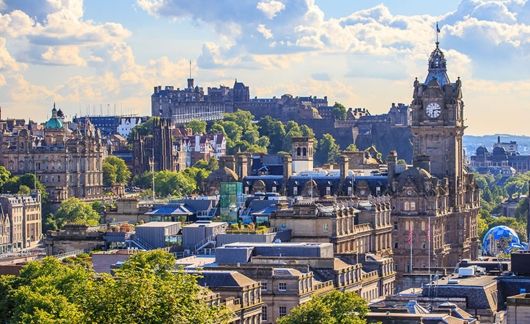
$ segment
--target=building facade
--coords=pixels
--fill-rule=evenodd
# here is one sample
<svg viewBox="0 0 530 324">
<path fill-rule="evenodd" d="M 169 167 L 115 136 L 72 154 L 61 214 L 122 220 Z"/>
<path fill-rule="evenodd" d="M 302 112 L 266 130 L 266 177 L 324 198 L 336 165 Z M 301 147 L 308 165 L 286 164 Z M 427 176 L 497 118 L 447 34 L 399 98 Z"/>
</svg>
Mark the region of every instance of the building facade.
<svg viewBox="0 0 530 324">
<path fill-rule="evenodd" d="M 9 252 L 13 252 L 34 247 L 39 243 L 42 237 L 42 223 L 41 198 L 39 192 L 35 192 L 31 195 L 0 195 L 0 254 Z"/>
<path fill-rule="evenodd" d="M 397 272 L 412 272 L 417 268 L 453 268 L 461 258 L 475 259 L 478 254 L 477 218 L 480 203 L 479 190 L 472 175 L 465 170 L 462 141 L 465 128 L 464 121 L 464 104 L 462 100 L 462 83 L 459 78 L 454 84 L 449 81 L 444 54 L 437 44 L 429 59 L 429 73 L 424 83 L 415 80 L 413 99 L 411 106 L 412 114 L 411 130 L 413 135 L 414 165 L 401 172 L 397 171 L 397 155 L 393 151 L 388 158 L 388 181 L 392 196 L 393 248 Z"/>
<path fill-rule="evenodd" d="M 54 105 L 52 116 L 45 124 L 43 128 L 31 127 L 31 123 L 26 127 L 15 128 L 12 132 L 3 132 L 0 136 L 0 164 L 7 168 L 12 174 L 20 174 L 33 173 L 46 188 L 51 202 L 59 202 L 70 197 L 76 197 L 90 200 L 100 198 L 103 193 L 103 174 L 102 165 L 107 152 L 100 133 L 88 120 L 74 131 L 70 130 L 66 125 L 64 119 Z"/>
</svg>

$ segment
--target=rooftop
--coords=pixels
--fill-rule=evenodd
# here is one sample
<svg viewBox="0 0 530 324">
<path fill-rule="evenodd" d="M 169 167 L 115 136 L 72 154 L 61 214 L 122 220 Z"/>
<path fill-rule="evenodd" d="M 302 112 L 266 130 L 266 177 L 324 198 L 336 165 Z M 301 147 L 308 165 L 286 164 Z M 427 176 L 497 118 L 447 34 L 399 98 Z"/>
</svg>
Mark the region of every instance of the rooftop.
<svg viewBox="0 0 530 324">
<path fill-rule="evenodd" d="M 184 226 L 184 228 L 190 228 L 207 227 L 215 227 L 225 225 L 229 225 L 225 222 L 198 222 L 194 223 Z"/>
<path fill-rule="evenodd" d="M 156 228 L 161 227 L 167 227 L 171 226 L 178 225 L 181 223 L 179 222 L 148 222 L 148 223 L 137 225 L 136 228 L 141 228 L 152 227 Z"/>
</svg>

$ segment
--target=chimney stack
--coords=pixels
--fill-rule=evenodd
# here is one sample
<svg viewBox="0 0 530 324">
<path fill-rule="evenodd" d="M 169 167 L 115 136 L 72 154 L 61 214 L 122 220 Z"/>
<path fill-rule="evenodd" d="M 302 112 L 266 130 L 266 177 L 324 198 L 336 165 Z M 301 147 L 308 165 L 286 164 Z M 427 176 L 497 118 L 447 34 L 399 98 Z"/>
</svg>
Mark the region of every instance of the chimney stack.
<svg viewBox="0 0 530 324">
<path fill-rule="evenodd" d="M 341 155 L 339 159 L 340 172 L 340 176 L 341 182 L 342 184 L 345 179 L 346 178 L 349 165 L 349 159 L 347 155 Z"/>
<path fill-rule="evenodd" d="M 244 179 L 243 178 L 248 176 L 248 155 L 245 153 L 237 153 L 236 156 L 236 166 L 237 172 L 236 172 L 239 178 L 240 179 Z"/>
<path fill-rule="evenodd" d="M 425 170 L 430 173 L 430 157 L 427 155 L 420 155 L 416 157 L 415 158 L 413 164 L 414 166 Z"/>
</svg>

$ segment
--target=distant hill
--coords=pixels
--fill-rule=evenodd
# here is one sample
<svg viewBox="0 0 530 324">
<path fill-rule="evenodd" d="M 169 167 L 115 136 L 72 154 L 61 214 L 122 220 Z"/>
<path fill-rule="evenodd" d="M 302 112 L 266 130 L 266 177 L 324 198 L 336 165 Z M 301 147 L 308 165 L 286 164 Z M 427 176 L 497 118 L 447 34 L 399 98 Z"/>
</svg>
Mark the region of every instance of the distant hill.
<svg viewBox="0 0 530 324">
<path fill-rule="evenodd" d="M 464 148 L 468 157 L 475 154 L 476 149 L 480 146 L 484 146 L 491 152 L 493 144 L 497 142 L 499 135 L 502 142 L 517 141 L 519 151 L 521 154 L 528 155 L 530 154 L 530 136 L 517 135 L 503 134 L 493 134 L 491 135 L 484 135 L 480 136 L 472 135 L 465 135 L 463 141 Z"/>
</svg>

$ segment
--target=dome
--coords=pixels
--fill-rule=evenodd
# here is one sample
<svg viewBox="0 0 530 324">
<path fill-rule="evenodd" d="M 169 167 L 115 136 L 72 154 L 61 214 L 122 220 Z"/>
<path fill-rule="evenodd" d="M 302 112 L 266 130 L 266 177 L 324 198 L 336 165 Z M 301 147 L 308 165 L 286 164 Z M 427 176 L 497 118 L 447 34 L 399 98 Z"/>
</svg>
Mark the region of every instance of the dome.
<svg viewBox="0 0 530 324">
<path fill-rule="evenodd" d="M 58 130 L 63 129 L 63 123 L 59 117 L 58 115 L 58 111 L 56 108 L 55 102 L 52 110 L 52 117 L 46 122 L 45 127 L 46 129 L 53 130 Z M 62 115 L 62 110 L 61 113 Z"/>
<path fill-rule="evenodd" d="M 451 84 L 447 74 L 446 61 L 444 54 L 439 48 L 439 44 L 437 41 L 435 50 L 431 54 L 429 60 L 429 72 L 425 81 L 425 84 L 429 84 L 433 81 L 435 81 L 442 87 L 447 84 Z"/>
<path fill-rule="evenodd" d="M 51 117 L 46 123 L 45 126 L 46 129 L 54 129 L 56 130 L 63 129 L 63 124 L 61 120 L 56 117 L 56 118 Z"/>
<path fill-rule="evenodd" d="M 509 253 L 515 249 L 527 249 L 528 247 L 526 243 L 521 242 L 517 233 L 513 229 L 502 225 L 491 228 L 484 236 L 482 246 L 484 253 L 491 256 L 495 256 L 501 253 Z"/>
<path fill-rule="evenodd" d="M 476 155 L 479 156 L 483 156 L 487 154 L 488 154 L 488 152 L 487 148 L 483 146 L 479 146 L 476 150 Z"/>
</svg>

